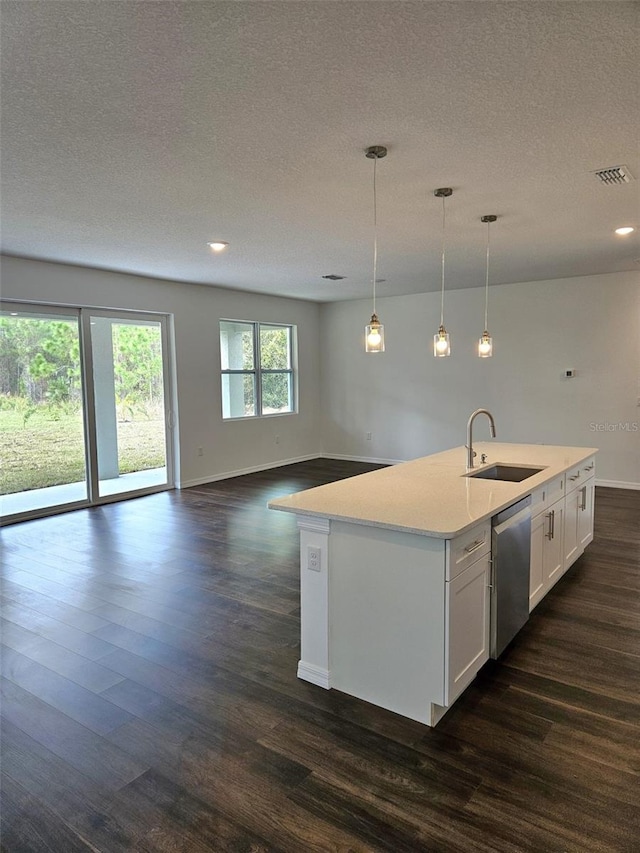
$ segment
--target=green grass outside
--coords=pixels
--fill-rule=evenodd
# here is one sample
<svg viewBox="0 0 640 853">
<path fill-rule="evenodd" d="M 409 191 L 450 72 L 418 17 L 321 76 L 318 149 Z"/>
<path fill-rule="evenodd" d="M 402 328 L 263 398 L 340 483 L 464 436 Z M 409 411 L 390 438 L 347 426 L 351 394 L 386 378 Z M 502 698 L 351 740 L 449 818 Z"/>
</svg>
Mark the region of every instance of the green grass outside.
<svg viewBox="0 0 640 853">
<path fill-rule="evenodd" d="M 32 489 L 83 481 L 85 476 L 83 429 L 81 414 L 61 415 L 59 420 L 52 420 L 47 410 L 35 412 L 24 425 L 22 415 L 14 411 L 0 411 L 0 494 L 11 494 Z M 119 466 L 121 474 L 161 467 L 165 465 L 164 424 L 162 419 L 140 420 L 118 423 L 118 444 Z"/>
</svg>

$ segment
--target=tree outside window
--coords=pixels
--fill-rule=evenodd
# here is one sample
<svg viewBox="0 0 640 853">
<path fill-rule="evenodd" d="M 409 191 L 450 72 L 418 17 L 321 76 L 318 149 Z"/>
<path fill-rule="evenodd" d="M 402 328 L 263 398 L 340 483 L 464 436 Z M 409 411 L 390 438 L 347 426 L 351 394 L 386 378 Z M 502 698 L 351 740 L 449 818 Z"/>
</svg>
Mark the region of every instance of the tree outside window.
<svg viewBox="0 0 640 853">
<path fill-rule="evenodd" d="M 295 411 L 293 355 L 294 326 L 241 321 L 221 320 L 220 327 L 221 365 L 222 371 L 222 402 L 223 418 L 227 419 L 291 413 Z"/>
</svg>

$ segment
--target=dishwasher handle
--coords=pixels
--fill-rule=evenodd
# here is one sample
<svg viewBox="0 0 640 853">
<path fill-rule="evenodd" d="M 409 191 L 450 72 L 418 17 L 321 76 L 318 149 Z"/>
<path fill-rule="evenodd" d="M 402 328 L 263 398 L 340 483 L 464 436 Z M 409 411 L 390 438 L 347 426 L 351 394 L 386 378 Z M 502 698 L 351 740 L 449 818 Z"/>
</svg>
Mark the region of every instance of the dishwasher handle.
<svg viewBox="0 0 640 853">
<path fill-rule="evenodd" d="M 494 529 L 521 512 L 523 510 L 530 507 L 532 502 L 532 495 L 527 495 L 526 497 L 507 507 L 492 517 L 492 525 Z"/>
<path fill-rule="evenodd" d="M 529 506 L 527 506 L 501 523 L 493 525 L 493 531 L 495 535 L 498 535 L 509 528 L 518 524 L 526 519 L 531 517 L 531 512 Z"/>
</svg>

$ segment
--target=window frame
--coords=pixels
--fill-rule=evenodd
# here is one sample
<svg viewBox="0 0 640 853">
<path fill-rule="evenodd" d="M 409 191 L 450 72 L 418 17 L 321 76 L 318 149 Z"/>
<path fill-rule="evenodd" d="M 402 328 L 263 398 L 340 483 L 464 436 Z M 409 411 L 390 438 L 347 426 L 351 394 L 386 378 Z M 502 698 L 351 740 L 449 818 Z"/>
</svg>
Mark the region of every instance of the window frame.
<svg viewBox="0 0 640 853">
<path fill-rule="evenodd" d="M 280 417 L 297 414 L 297 325 L 285 323 L 220 318 L 219 323 L 220 367 L 221 379 L 226 375 L 252 376 L 255 402 L 253 414 L 247 414 L 240 416 L 225 416 L 224 411 L 223 392 L 223 384 L 221 380 L 221 405 L 222 419 L 226 421 L 244 421 L 260 418 Z M 253 368 L 234 369 L 222 367 L 222 357 L 221 338 L 222 326 L 226 323 L 240 324 L 252 327 L 253 353 Z M 273 369 L 261 367 L 261 354 L 260 331 L 262 327 L 289 329 L 289 368 Z M 264 413 L 262 403 L 263 375 L 289 375 L 289 389 L 290 409 L 286 411 Z"/>
</svg>

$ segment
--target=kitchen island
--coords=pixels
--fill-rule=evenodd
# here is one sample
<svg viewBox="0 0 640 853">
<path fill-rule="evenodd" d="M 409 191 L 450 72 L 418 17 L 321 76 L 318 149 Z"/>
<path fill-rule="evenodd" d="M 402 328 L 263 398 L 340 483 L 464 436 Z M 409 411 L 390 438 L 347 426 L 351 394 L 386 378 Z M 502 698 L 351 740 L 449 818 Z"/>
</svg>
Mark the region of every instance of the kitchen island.
<svg viewBox="0 0 640 853">
<path fill-rule="evenodd" d="M 530 494 L 532 509 L 530 608 L 535 606 L 592 539 L 595 449 L 491 442 L 477 443 L 477 454 L 487 462 L 470 471 L 466 468 L 466 449 L 461 447 L 270 501 L 269 508 L 296 513 L 300 533 L 301 573 L 301 655 L 297 676 L 327 689 L 332 687 L 429 725 L 435 725 L 489 658 L 491 559 L 491 518 Z M 496 463 L 541 469 L 521 482 L 482 479 L 473 475 Z"/>
</svg>

